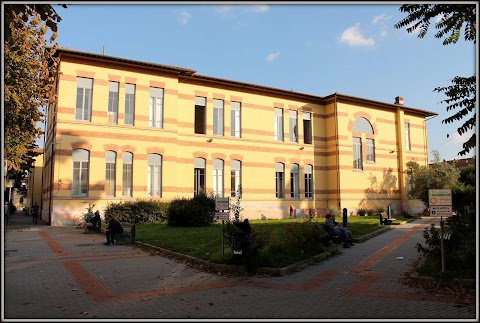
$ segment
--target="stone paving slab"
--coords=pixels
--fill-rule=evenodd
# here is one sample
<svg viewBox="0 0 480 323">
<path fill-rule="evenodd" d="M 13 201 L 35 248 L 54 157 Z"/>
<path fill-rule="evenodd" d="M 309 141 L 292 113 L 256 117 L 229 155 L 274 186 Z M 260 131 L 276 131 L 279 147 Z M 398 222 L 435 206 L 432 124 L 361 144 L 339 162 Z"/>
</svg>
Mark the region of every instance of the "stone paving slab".
<svg viewBox="0 0 480 323">
<path fill-rule="evenodd" d="M 29 218 L 17 213 L 12 216 L 5 230 L 2 263 L 4 271 L 2 322 L 37 319 L 46 321 L 72 319 L 79 321 L 117 319 L 136 320 L 141 319 L 168 320 L 172 319 L 249 320 L 267 319 L 356 320 L 383 321 L 387 319 L 404 320 L 455 320 L 478 322 L 477 304 L 467 304 L 451 299 L 425 294 L 422 290 L 401 284 L 401 279 L 413 260 L 419 257 L 414 244 L 422 242 L 421 231 L 432 222 L 439 222 L 439 218 L 427 217 L 392 229 L 347 249 L 342 249 L 342 254 L 282 277 L 228 277 L 199 270 L 173 259 L 151 254 L 137 247 L 124 245 L 104 246 L 105 236 L 85 233 L 75 228 L 53 227 L 42 224 L 32 226 Z"/>
</svg>

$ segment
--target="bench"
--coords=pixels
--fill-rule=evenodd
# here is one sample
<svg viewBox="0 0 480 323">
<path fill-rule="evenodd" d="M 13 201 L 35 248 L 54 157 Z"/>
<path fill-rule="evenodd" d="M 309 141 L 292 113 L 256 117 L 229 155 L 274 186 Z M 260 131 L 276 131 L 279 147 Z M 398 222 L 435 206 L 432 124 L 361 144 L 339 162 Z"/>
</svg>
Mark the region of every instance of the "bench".
<svg viewBox="0 0 480 323">
<path fill-rule="evenodd" d="M 328 247 L 330 244 L 331 243 L 335 244 L 339 244 L 343 243 L 342 239 L 340 236 L 336 235 L 332 235 L 328 232 L 325 224 L 318 224 L 315 226 L 319 229 L 322 229 L 325 233 L 324 241 L 324 245 Z"/>
<path fill-rule="evenodd" d="M 380 225 L 391 225 L 393 221 L 397 220 L 396 219 L 389 216 L 387 212 L 383 212 L 379 214 Z"/>
<path fill-rule="evenodd" d="M 87 226 L 86 228 L 86 232 L 88 232 L 101 233 L 102 231 L 101 227 L 102 223 L 101 218 L 95 226 Z"/>
<path fill-rule="evenodd" d="M 128 223 L 124 222 L 122 222 L 123 232 L 122 234 L 118 234 L 114 237 L 116 242 L 121 241 L 125 242 L 126 245 L 130 244 L 134 244 L 135 240 L 135 224 Z"/>
</svg>

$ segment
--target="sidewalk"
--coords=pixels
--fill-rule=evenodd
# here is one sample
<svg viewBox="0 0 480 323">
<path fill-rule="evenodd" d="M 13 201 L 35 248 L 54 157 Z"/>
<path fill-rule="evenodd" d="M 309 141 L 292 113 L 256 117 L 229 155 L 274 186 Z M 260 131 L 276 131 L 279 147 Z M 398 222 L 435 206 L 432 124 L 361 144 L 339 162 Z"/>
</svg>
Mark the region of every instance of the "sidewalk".
<svg viewBox="0 0 480 323">
<path fill-rule="evenodd" d="M 104 246 L 105 236 L 95 234 L 84 234 L 83 230 L 72 227 L 51 227 L 39 222 L 35 227 L 31 223 L 31 217 L 20 213 L 12 215 L 4 233 L 4 272 L 2 322 L 30 319 L 58 320 L 127 319 L 217 319 L 221 320 L 306 319 L 325 321 L 366 319 L 384 321 L 390 319 L 400 320 L 449 319 L 478 322 L 477 304 L 461 304 L 450 298 L 426 294 L 423 290 L 401 284 L 403 276 L 418 255 L 414 244 L 424 242 L 421 233 L 433 221 L 438 225 L 440 218 L 428 217 L 398 226 L 348 249 L 342 249 L 342 254 L 283 277 L 227 277 L 197 270 L 191 266 L 166 257 L 156 256 L 133 246 Z"/>
</svg>

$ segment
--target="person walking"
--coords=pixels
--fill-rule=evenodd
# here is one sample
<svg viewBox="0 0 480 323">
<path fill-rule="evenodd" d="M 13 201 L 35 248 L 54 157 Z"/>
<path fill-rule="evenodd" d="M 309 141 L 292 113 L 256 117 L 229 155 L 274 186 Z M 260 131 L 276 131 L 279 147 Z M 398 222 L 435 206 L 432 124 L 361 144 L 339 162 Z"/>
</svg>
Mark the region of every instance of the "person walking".
<svg viewBox="0 0 480 323">
<path fill-rule="evenodd" d="M 34 206 L 32 208 L 32 215 L 33 225 L 36 225 L 38 220 L 39 212 L 39 207 L 37 202 L 35 202 Z"/>
<path fill-rule="evenodd" d="M 121 224 L 118 220 L 113 218 L 111 214 L 107 214 L 106 216 L 106 220 L 108 223 L 108 225 L 105 231 L 106 231 L 106 236 L 107 242 L 103 245 L 111 246 L 109 245 L 114 245 L 114 241 L 116 233 L 117 234 L 122 234 L 123 232 L 123 228 Z"/>
</svg>

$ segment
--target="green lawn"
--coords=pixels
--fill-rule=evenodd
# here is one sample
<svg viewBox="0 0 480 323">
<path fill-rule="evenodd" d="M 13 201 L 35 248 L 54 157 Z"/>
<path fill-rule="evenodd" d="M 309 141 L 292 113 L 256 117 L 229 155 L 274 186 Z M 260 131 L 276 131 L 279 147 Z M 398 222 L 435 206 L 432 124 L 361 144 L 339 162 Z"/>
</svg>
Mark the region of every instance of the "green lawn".
<svg viewBox="0 0 480 323">
<path fill-rule="evenodd" d="M 233 258 L 233 252 L 225 235 L 225 241 L 224 256 L 222 252 L 222 223 L 217 223 L 207 227 L 170 227 L 163 223 L 158 224 L 137 224 L 136 233 L 136 240 L 183 254 L 216 263 L 230 263 Z M 297 222 L 302 223 L 304 219 L 282 219 L 280 220 L 250 220 L 252 231 L 269 246 L 260 251 L 264 253 L 262 258 L 266 258 L 258 265 L 262 266 L 266 264 L 277 267 L 282 267 L 314 255 L 308 250 L 299 251 L 287 246 L 286 248 L 280 246 L 285 236 L 284 228 L 287 223 Z M 382 228 L 377 216 L 349 216 L 348 221 L 348 229 L 352 231 L 354 238 L 358 238 Z M 324 218 L 311 220 L 315 223 L 324 223 Z M 394 224 L 406 219 L 397 216 Z M 338 217 L 337 222 L 342 220 Z"/>
</svg>

